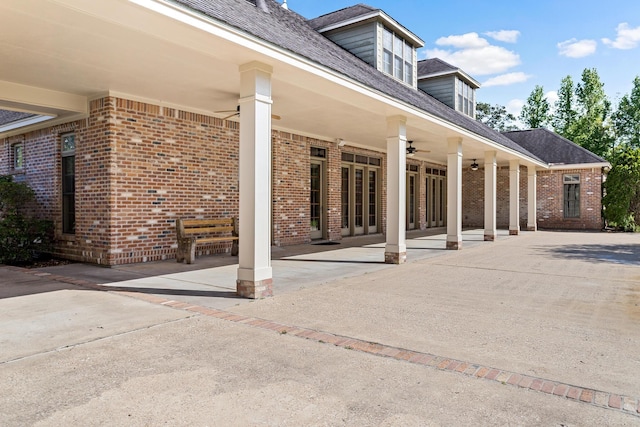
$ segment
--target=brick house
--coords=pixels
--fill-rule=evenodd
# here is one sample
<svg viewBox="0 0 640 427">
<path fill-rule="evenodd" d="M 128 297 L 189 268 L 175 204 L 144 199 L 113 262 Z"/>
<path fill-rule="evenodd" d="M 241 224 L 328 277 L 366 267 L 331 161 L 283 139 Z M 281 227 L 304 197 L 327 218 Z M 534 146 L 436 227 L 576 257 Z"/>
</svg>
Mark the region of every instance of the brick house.
<svg viewBox="0 0 640 427">
<path fill-rule="evenodd" d="M 271 0 L 111 0 L 107 9 L 101 1 L 69 0 L 42 3 L 8 0 L 0 3 L 0 29 L 8 42 L 0 45 L 5 64 L 0 69 L 0 173 L 28 182 L 37 192 L 39 216 L 54 219 L 58 256 L 107 266 L 174 258 L 176 251 L 176 218 L 240 217 L 239 293 L 254 298 L 271 293 L 270 245 L 289 245 L 378 233 L 386 234 L 386 262 L 401 263 L 406 258 L 405 230 L 446 227 L 448 249 L 462 249 L 462 226 L 484 227 L 486 241 L 495 239 L 497 227 L 508 227 L 511 234 L 540 227 L 591 229 L 601 228 L 601 185 L 606 161 L 543 129 L 501 134 L 475 121 L 475 91 L 480 84 L 461 70 L 438 60 L 417 61 L 417 51 L 425 42 L 381 10 L 359 4 L 309 21 Z M 231 244 L 220 243 L 200 248 L 203 253 L 228 253 Z"/>
</svg>

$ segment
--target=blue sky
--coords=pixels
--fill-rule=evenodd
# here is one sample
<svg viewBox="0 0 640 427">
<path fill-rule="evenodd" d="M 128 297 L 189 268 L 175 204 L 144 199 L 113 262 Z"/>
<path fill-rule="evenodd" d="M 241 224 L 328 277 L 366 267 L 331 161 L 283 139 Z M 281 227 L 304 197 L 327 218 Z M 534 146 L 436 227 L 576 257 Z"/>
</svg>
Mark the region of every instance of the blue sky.
<svg viewBox="0 0 640 427">
<path fill-rule="evenodd" d="M 483 85 L 477 92 L 477 101 L 505 105 L 512 112 L 518 114 L 522 104 L 536 85 L 541 85 L 552 102 L 562 79 L 569 74 L 578 83 L 584 68 L 596 68 L 604 84 L 605 91 L 614 103 L 620 97 L 631 92 L 633 79 L 640 74 L 640 0 L 509 0 L 313 0 L 287 0 L 289 8 L 307 18 L 312 18 L 362 2 L 381 9 L 418 36 L 425 42 L 425 47 L 419 50 L 419 59 L 437 56 L 463 69 Z"/>
</svg>

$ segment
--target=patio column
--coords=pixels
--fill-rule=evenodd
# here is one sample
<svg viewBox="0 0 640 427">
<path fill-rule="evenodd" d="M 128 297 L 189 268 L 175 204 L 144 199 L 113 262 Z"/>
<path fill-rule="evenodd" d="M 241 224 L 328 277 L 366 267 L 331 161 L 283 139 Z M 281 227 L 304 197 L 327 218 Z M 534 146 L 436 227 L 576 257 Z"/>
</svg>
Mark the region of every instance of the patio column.
<svg viewBox="0 0 640 427">
<path fill-rule="evenodd" d="M 462 160 L 463 156 L 462 151 L 462 138 L 459 137 L 447 138 L 448 146 L 447 175 L 447 230 L 446 249 L 457 250 L 462 249 Z"/>
<path fill-rule="evenodd" d="M 496 195 L 497 179 L 497 168 L 496 151 L 485 151 L 484 168 L 484 241 L 495 241 L 497 236 L 496 225 L 497 197 Z"/>
<path fill-rule="evenodd" d="M 527 231 L 537 231 L 537 180 L 536 167 L 530 164 L 528 167 L 528 208 Z"/>
<path fill-rule="evenodd" d="M 387 118 L 387 204 L 385 262 L 389 264 L 403 264 L 406 260 L 406 135 L 406 118 L 401 116 Z"/>
<path fill-rule="evenodd" d="M 519 235 L 520 228 L 519 223 L 519 189 L 520 177 L 519 160 L 515 159 L 510 161 L 509 166 L 509 187 L 510 191 L 509 204 L 510 206 L 509 235 Z"/>
<path fill-rule="evenodd" d="M 249 298 L 260 298 L 272 296 L 271 240 L 270 236 L 271 224 L 270 206 L 271 184 L 271 82 L 272 68 L 268 65 L 257 62 L 252 62 L 239 66 L 241 79 L 239 104 L 240 109 L 239 202 L 239 267 L 237 273 L 237 293 L 241 296 Z"/>
</svg>

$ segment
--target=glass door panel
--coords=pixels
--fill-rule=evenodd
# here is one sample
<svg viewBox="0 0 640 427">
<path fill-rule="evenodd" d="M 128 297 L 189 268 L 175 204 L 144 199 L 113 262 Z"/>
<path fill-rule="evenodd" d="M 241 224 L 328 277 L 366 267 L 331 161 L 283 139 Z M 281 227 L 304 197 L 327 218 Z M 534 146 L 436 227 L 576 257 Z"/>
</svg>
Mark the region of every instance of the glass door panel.
<svg viewBox="0 0 640 427">
<path fill-rule="evenodd" d="M 354 234 L 364 234 L 364 170 L 356 167 L 355 172 L 355 191 L 354 193 L 355 197 L 354 208 L 355 206 L 354 221 Z"/>
<path fill-rule="evenodd" d="M 347 237 L 350 233 L 350 223 L 351 217 L 350 212 L 351 208 L 350 197 L 350 167 L 341 167 L 341 223 L 342 235 Z"/>
<path fill-rule="evenodd" d="M 368 210 L 369 214 L 368 223 L 368 233 L 377 233 L 377 174 L 376 170 L 369 170 L 368 179 L 369 194 L 368 201 Z"/>
<path fill-rule="evenodd" d="M 323 199 L 322 193 L 323 187 L 322 182 L 323 178 L 322 173 L 322 163 L 311 163 L 310 176 L 310 233 L 312 239 L 319 239 L 323 237 L 322 199 Z"/>
<path fill-rule="evenodd" d="M 406 191 L 406 227 L 409 231 L 416 228 L 417 209 L 417 202 L 418 198 L 416 194 L 417 186 L 417 176 L 414 174 L 407 174 Z"/>
</svg>

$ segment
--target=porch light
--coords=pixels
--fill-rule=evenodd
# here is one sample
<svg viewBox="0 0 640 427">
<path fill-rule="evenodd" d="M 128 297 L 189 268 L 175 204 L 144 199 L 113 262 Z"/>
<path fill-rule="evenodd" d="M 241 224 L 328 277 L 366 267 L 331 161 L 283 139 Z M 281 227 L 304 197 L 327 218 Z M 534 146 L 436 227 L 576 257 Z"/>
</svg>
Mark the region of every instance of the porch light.
<svg viewBox="0 0 640 427">
<path fill-rule="evenodd" d="M 470 165 L 470 169 L 473 171 L 477 171 L 479 168 L 479 166 L 475 159 L 474 159 L 472 164 Z"/>
</svg>

